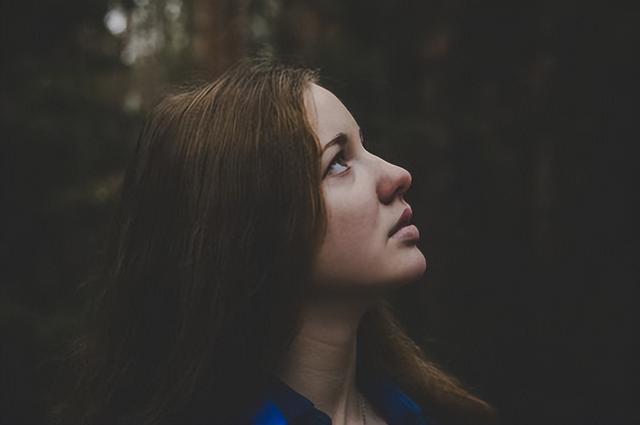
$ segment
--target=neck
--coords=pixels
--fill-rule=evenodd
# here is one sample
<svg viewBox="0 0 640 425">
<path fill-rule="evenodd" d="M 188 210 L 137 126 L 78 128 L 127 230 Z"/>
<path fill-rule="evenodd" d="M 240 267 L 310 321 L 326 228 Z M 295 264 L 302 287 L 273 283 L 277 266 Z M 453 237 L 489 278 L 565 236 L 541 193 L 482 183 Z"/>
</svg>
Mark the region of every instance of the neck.
<svg viewBox="0 0 640 425">
<path fill-rule="evenodd" d="M 277 374 L 279 378 L 296 391 L 312 401 L 317 408 L 330 416 L 334 425 L 361 422 L 359 393 L 356 386 L 357 331 L 362 317 L 371 304 L 360 298 L 347 299 L 338 297 L 314 296 L 312 301 L 305 303 L 302 312 L 301 326 Z"/>
</svg>

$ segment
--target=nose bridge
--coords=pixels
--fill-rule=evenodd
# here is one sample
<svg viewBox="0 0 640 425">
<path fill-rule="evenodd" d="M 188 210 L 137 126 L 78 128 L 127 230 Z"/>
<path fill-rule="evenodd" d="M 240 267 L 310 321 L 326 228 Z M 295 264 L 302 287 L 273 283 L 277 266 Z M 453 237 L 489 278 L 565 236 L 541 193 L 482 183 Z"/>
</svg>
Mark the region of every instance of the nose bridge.
<svg viewBox="0 0 640 425">
<path fill-rule="evenodd" d="M 412 181 L 412 175 L 404 168 L 386 161 L 386 160 L 376 156 L 378 163 L 378 170 L 376 188 L 379 199 L 384 203 L 389 203 L 393 201 L 396 196 L 401 196 L 410 188 Z"/>
</svg>

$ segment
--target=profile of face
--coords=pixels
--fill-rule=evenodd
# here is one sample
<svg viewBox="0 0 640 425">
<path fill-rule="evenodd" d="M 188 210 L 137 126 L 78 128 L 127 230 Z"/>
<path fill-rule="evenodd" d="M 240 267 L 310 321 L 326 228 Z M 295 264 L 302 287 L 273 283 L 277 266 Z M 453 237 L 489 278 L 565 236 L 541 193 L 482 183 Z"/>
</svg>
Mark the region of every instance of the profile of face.
<svg viewBox="0 0 640 425">
<path fill-rule="evenodd" d="M 390 163 L 367 151 L 363 144 L 362 133 L 353 116 L 335 95 L 319 85 L 311 84 L 306 92 L 305 102 L 310 120 L 324 151 L 321 158 L 322 188 L 327 217 L 327 232 L 315 261 L 312 275 L 314 288 L 339 293 L 383 293 L 390 289 L 415 280 L 422 276 L 426 268 L 425 257 L 416 245 L 420 233 L 415 226 L 406 226 L 394 233 L 400 220 L 403 226 L 411 208 L 404 199 L 404 194 L 411 185 L 412 177 L 408 171 Z"/>
</svg>

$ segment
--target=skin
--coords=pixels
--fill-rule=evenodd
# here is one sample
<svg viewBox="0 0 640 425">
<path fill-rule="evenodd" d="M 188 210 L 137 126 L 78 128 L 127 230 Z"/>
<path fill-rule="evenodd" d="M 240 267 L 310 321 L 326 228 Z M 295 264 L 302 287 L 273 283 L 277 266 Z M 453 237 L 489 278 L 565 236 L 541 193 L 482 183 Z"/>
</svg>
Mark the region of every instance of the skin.
<svg viewBox="0 0 640 425">
<path fill-rule="evenodd" d="M 360 395 L 356 387 L 355 374 L 356 368 L 357 330 L 362 316 L 384 294 L 421 277 L 426 269 L 426 260 L 414 241 L 388 237 L 389 233 L 407 206 L 403 195 L 411 186 L 412 177 L 407 170 L 387 162 L 366 150 L 362 143 L 359 127 L 351 114 L 334 94 L 313 83 L 307 91 L 305 100 L 310 120 L 323 147 L 339 133 L 345 133 L 347 142 L 345 146 L 333 145 L 324 152 L 321 161 L 324 175 L 322 185 L 328 220 L 327 234 L 314 265 L 312 287 L 314 292 L 304 303 L 301 327 L 277 375 L 292 388 L 312 401 L 316 407 L 330 416 L 334 425 L 348 425 L 361 424 Z M 386 424 L 369 403 L 365 402 L 368 425 Z M 331 161 L 343 149 L 343 159 Z"/>
</svg>

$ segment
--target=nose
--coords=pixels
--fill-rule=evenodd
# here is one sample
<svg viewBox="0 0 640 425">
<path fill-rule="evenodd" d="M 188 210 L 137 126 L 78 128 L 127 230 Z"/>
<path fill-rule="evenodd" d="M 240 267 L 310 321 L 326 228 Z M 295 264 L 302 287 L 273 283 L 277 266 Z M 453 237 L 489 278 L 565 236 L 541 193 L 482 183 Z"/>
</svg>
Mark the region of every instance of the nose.
<svg viewBox="0 0 640 425">
<path fill-rule="evenodd" d="M 389 204 L 397 197 L 401 197 L 410 188 L 412 181 L 412 176 L 407 170 L 399 166 L 387 162 L 380 158 L 379 157 L 381 169 L 376 188 L 378 196 L 381 202 L 385 204 Z"/>
</svg>

